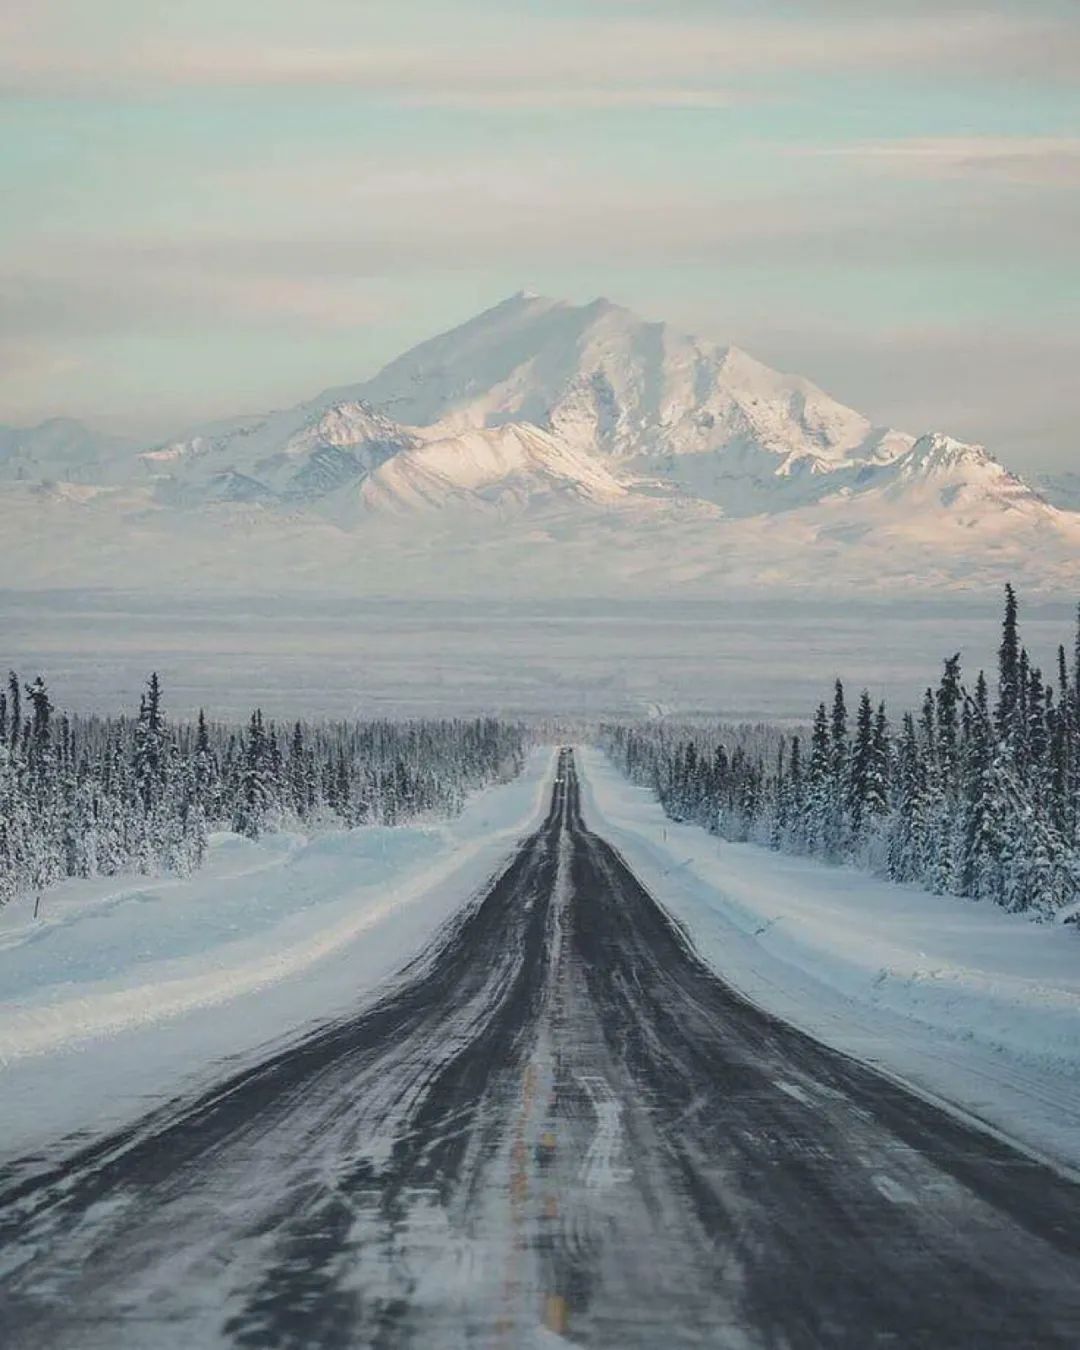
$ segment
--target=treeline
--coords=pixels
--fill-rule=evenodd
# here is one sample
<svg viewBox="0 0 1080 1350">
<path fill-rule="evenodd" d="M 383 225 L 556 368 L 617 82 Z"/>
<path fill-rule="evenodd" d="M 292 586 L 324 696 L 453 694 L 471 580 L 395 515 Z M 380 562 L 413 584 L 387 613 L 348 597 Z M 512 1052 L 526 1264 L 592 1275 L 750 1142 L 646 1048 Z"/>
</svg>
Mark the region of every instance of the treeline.
<svg viewBox="0 0 1080 1350">
<path fill-rule="evenodd" d="M 125 872 L 189 874 L 202 863 L 211 829 L 232 829 L 251 837 L 282 828 L 330 828 L 370 823 L 396 824 L 423 816 L 456 814 L 469 791 L 520 772 L 524 756 L 523 728 L 489 719 L 358 723 L 297 723 L 282 729 L 255 711 L 244 729 L 209 722 L 201 713 L 196 723 L 170 724 L 165 717 L 160 681 L 151 675 L 136 718 L 71 718 L 56 712 L 43 679 L 24 685 L 13 672 L 0 695 L 0 903 L 63 878 Z"/>
<path fill-rule="evenodd" d="M 947 659 L 937 688 L 927 688 L 921 708 L 893 723 L 883 702 L 875 706 L 864 690 L 851 717 L 843 684 L 837 679 L 830 704 L 819 704 L 808 734 L 784 735 L 768 757 L 696 736 L 672 736 L 662 724 L 644 727 L 608 726 L 601 733 L 605 747 L 631 779 L 652 786 L 670 817 L 700 824 L 729 840 L 753 840 L 783 851 L 855 863 L 900 882 L 914 882 L 933 891 L 984 900 L 1043 919 L 1057 915 L 1080 896 L 1080 623 L 1071 653 L 1059 646 L 1054 680 L 1034 666 L 1019 637 L 1016 593 L 1008 586 L 995 692 L 981 670 L 970 688 L 963 680 L 959 655 Z"/>
</svg>

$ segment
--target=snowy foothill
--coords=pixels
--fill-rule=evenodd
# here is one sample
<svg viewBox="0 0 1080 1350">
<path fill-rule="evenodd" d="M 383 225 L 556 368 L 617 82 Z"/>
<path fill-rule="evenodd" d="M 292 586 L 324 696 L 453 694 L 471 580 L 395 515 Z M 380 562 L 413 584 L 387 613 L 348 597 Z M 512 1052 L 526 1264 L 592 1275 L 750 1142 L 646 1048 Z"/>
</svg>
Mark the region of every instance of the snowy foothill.
<svg viewBox="0 0 1080 1350">
<path fill-rule="evenodd" d="M 367 826 L 306 839 L 296 834 L 266 835 L 256 843 L 227 833 L 214 836 L 207 866 L 191 879 L 102 878 L 62 882 L 45 891 L 36 919 L 34 896 L 25 897 L 0 909 L 0 1086 L 4 1099 L 3 1154 L 13 1156 L 73 1130 L 98 1130 L 132 1117 L 156 1102 L 222 1076 L 223 1058 L 235 1065 L 257 1057 L 269 1045 L 366 1001 L 425 948 L 442 925 L 473 897 L 513 851 L 515 840 L 539 823 L 550 797 L 553 751 L 533 750 L 520 777 L 474 794 L 456 819 L 393 827 Z"/>
<path fill-rule="evenodd" d="M 698 826 L 671 822 L 650 790 L 630 784 L 598 749 L 580 750 L 586 824 L 616 846 L 642 882 L 682 926 L 701 956 L 744 996 L 823 1041 L 880 1069 L 1059 1164 L 1080 1167 L 1080 940 L 1070 929 L 1034 924 L 999 907 L 876 880 L 863 872 L 717 839 Z"/>
</svg>

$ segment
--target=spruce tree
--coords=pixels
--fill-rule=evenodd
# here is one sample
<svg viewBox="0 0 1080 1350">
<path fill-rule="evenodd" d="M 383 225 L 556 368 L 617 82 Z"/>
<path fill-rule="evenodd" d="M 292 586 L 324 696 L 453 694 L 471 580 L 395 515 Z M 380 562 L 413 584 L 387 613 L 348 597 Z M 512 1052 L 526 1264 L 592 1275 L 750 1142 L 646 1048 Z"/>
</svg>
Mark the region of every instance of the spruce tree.
<svg viewBox="0 0 1080 1350">
<path fill-rule="evenodd" d="M 890 835 L 888 851 L 889 874 L 894 880 L 907 881 L 922 879 L 926 861 L 927 815 L 926 777 L 927 766 L 913 716 L 909 713 L 904 715 L 897 761 L 897 814 L 895 827 Z"/>
<path fill-rule="evenodd" d="M 831 754 L 829 717 L 825 704 L 820 703 L 816 712 L 811 739 L 811 753 L 807 785 L 806 822 L 806 841 L 808 850 L 813 853 L 825 852 L 828 845 L 832 800 Z"/>
<path fill-rule="evenodd" d="M 1009 583 L 1005 589 L 1006 599 L 998 666 L 998 700 L 996 712 L 996 723 L 999 738 L 1007 743 L 1015 736 L 1017 718 L 1020 702 L 1020 646 L 1018 628 L 1018 607 L 1015 592 Z"/>
<path fill-rule="evenodd" d="M 805 798 L 801 738 L 795 734 L 792 738 L 788 764 L 787 783 L 787 834 L 794 848 L 801 851 L 806 845 Z"/>
<path fill-rule="evenodd" d="M 888 815 L 891 775 L 890 732 L 886 706 L 883 700 L 877 707 L 874 724 L 871 771 L 868 786 L 867 810 L 870 816 L 878 820 Z"/>
<path fill-rule="evenodd" d="M 856 849 L 863 840 L 867 823 L 871 793 L 871 779 L 874 767 L 874 714 L 869 692 L 863 689 L 858 708 L 847 797 L 852 843 Z"/>
<path fill-rule="evenodd" d="M 962 693 L 959 653 L 945 660 L 943 674 L 935 697 L 937 755 L 943 786 L 949 794 L 955 787 L 959 770 L 959 728 Z"/>
<path fill-rule="evenodd" d="M 146 692 L 140 702 L 140 709 L 136 728 L 133 766 L 134 780 L 145 812 L 150 815 L 162 797 L 166 771 L 165 732 L 160 681 L 155 671 L 149 678 Z"/>
<path fill-rule="evenodd" d="M 10 698 L 10 712 L 9 745 L 13 754 L 18 751 L 22 727 L 20 683 L 17 674 L 10 670 L 8 679 Z M 1080 652 L 1080 643 L 1078 643 L 1078 652 Z"/>
<path fill-rule="evenodd" d="M 968 717 L 964 749 L 963 777 L 964 781 L 963 846 L 960 874 L 960 893 L 976 899 L 990 899 L 1000 902 L 1003 887 L 1002 870 L 1002 843 L 997 825 L 1005 805 L 995 773 L 994 733 L 990 716 L 988 687 L 984 672 L 979 671 L 974 698 L 966 701 Z"/>
<path fill-rule="evenodd" d="M 842 856 L 847 844 L 847 812 L 849 788 L 849 753 L 847 709 L 842 681 L 838 678 L 835 682 L 830 727 L 830 803 L 826 828 L 826 852 L 836 859 Z"/>
</svg>

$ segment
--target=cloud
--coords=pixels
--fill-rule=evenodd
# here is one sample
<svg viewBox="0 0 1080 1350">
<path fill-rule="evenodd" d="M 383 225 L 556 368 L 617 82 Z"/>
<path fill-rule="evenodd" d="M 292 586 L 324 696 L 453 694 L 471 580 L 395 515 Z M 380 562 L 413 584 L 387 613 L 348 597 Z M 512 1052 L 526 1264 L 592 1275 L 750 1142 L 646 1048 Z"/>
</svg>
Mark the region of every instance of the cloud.
<svg viewBox="0 0 1080 1350">
<path fill-rule="evenodd" d="M 902 181 L 867 191 L 858 160 L 844 176 L 794 173 L 785 147 L 761 143 L 758 163 L 771 165 L 768 181 L 749 192 L 738 179 L 683 173 L 680 165 L 652 164 L 644 181 L 633 166 L 579 162 L 550 148 L 519 158 L 481 153 L 449 159 L 414 154 L 405 165 L 394 157 L 345 151 L 208 173 L 195 190 L 200 199 L 244 201 L 253 225 L 248 247 L 275 249 L 279 263 L 305 258 L 316 268 L 396 269 L 441 262 L 455 267 L 559 261 L 603 265 L 614 259 L 641 264 L 718 260 L 786 266 L 842 263 L 847 268 L 923 260 L 995 263 L 1014 254 L 1018 240 L 1042 259 L 1072 264 L 1080 221 L 1080 200 L 1063 196 L 1054 211 L 1032 212 L 1027 196 L 1003 191 L 995 183 L 978 181 L 945 197 L 937 190 L 913 191 Z M 958 219 L 978 221 L 978 234 L 958 227 Z M 264 224 L 274 236 L 257 237 Z"/>
<path fill-rule="evenodd" d="M 786 152 L 794 155 L 856 160 L 901 176 L 934 179 L 987 178 L 1018 184 L 1074 188 L 1080 185 L 1080 137 L 1062 137 L 941 136 L 868 142 L 838 147 L 795 148 Z"/>
<path fill-rule="evenodd" d="M 30 340 L 23 334 L 16 337 L 0 336 L 0 379 L 5 387 L 9 386 L 13 394 L 22 390 L 26 382 L 63 377 L 80 368 L 84 364 L 81 359 L 54 344 Z"/>
<path fill-rule="evenodd" d="M 276 323 L 301 330 L 349 328 L 386 318 L 386 307 L 373 302 L 364 287 L 362 273 L 354 268 L 350 275 L 321 276 L 309 253 L 306 268 L 282 269 L 273 259 L 238 241 L 235 247 L 180 247 L 84 246 L 76 255 L 44 252 L 34 258 L 21 257 L 11 269 L 0 273 L 0 307 L 5 319 L 0 341 L 13 350 L 58 338 L 87 337 L 107 332 L 172 331 Z"/>
<path fill-rule="evenodd" d="M 548 110 L 587 111 L 630 109 L 705 110 L 726 108 L 749 101 L 746 93 L 734 94 L 719 88 L 565 86 L 554 86 L 549 88 L 507 87 L 478 87 L 474 85 L 463 89 L 435 88 L 401 93 L 394 101 L 405 107 L 529 112 Z"/>
<path fill-rule="evenodd" d="M 607 269 L 714 267 L 741 272 L 732 279 L 747 296 L 756 287 L 769 305 L 794 286 L 788 305 L 804 303 L 814 277 L 833 276 L 837 296 L 866 291 L 859 274 L 905 278 L 911 304 L 925 301 L 950 264 L 958 268 L 945 293 L 969 296 L 978 274 L 1015 270 L 1018 245 L 1041 269 L 1074 267 L 1080 200 L 1063 195 L 1060 210 L 1032 212 L 1027 194 L 1003 193 L 994 183 L 977 182 L 962 194 L 912 190 L 903 182 L 868 192 L 856 176 L 840 191 L 834 178 L 785 181 L 781 164 L 774 183 L 752 195 L 718 177 L 653 176 L 646 189 L 628 168 L 577 163 L 551 149 L 540 155 L 409 156 L 340 151 L 228 169 L 205 169 L 186 186 L 192 200 L 242 204 L 221 221 L 188 219 L 174 235 L 167 223 L 120 222 L 104 239 L 40 227 L 0 264 L 0 310 L 7 333 L 55 336 L 74 332 L 190 330 L 209 323 L 242 329 L 269 323 L 315 333 L 380 321 L 386 305 L 371 300 L 371 283 L 400 284 L 441 273 L 528 276 L 544 268 Z M 971 146 L 952 143 L 940 162 L 972 157 Z M 929 152 L 911 147 L 911 164 Z"/>
<path fill-rule="evenodd" d="M 166 35 L 149 25 L 120 31 L 112 41 L 71 41 L 57 19 L 9 32 L 0 52 L 0 87 L 23 94 L 153 92 L 165 87 L 354 87 L 370 95 L 454 106 L 619 106 L 712 98 L 724 81 L 794 72 L 943 70 L 962 78 L 981 71 L 1049 77 L 1080 74 L 1080 23 L 1025 15 L 968 11 L 874 14 L 829 8 L 801 18 L 703 17 L 693 13 L 665 17 L 636 12 L 578 18 L 521 14 L 445 29 L 425 23 L 421 40 L 366 30 L 360 6 L 351 23 L 338 12 L 334 41 L 322 43 L 306 35 L 317 30 L 320 5 L 305 6 L 291 41 L 260 39 L 258 31 L 230 32 L 227 15 L 201 37 Z"/>
</svg>

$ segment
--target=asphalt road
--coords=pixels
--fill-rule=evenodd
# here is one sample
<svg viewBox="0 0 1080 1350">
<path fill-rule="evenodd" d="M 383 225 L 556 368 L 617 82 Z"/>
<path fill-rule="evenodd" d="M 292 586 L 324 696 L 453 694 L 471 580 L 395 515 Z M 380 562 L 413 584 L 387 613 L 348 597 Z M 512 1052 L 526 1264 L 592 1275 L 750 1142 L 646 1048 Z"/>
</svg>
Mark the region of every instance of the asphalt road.
<svg viewBox="0 0 1080 1350">
<path fill-rule="evenodd" d="M 584 826 L 572 755 L 563 752 L 549 816 L 489 887 L 375 1005 L 308 1035 L 195 1101 L 173 1101 L 118 1135 L 89 1142 L 61 1160 L 23 1158 L 0 1173 L 0 1343 L 14 1350 L 184 1347 L 497 1347 L 573 1345 L 678 1350 L 682 1347 L 1074 1347 L 1080 1345 L 1080 1186 L 748 1004 L 709 971 L 611 846 Z"/>
</svg>

